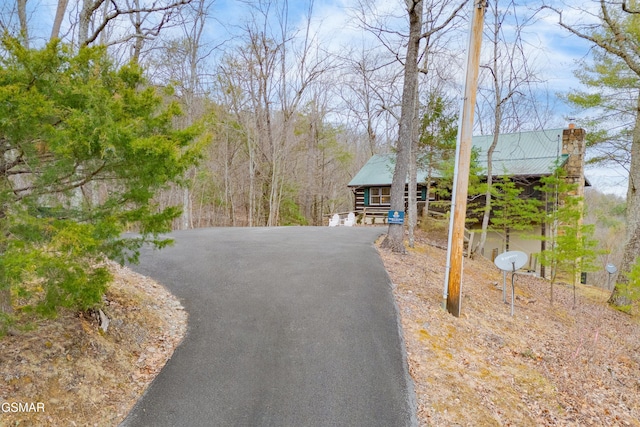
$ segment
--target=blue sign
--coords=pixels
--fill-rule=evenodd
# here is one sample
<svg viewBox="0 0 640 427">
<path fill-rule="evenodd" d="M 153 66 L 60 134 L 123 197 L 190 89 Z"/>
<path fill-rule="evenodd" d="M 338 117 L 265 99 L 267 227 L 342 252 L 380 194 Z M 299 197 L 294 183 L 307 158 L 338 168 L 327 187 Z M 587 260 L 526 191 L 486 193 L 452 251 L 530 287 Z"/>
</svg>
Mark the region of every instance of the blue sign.
<svg viewBox="0 0 640 427">
<path fill-rule="evenodd" d="M 401 211 L 389 211 L 388 214 L 388 223 L 391 224 L 404 224 L 405 212 Z"/>
</svg>

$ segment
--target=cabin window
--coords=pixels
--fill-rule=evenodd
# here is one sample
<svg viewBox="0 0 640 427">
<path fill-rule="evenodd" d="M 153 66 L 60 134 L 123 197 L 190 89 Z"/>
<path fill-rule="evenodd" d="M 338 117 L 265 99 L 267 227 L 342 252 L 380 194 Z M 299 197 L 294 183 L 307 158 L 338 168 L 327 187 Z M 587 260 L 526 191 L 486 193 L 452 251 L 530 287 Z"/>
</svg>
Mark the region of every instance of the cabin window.
<svg viewBox="0 0 640 427">
<path fill-rule="evenodd" d="M 370 205 L 390 205 L 390 187 L 371 187 L 369 193 L 369 199 Z"/>
</svg>

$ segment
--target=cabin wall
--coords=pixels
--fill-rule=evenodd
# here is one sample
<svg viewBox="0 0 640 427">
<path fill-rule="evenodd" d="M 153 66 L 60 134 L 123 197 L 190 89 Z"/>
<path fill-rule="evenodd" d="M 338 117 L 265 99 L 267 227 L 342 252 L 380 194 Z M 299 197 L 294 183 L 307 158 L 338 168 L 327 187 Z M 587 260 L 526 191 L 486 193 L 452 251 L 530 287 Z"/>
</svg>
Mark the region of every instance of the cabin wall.
<svg viewBox="0 0 640 427">
<path fill-rule="evenodd" d="M 509 236 L 509 251 L 521 251 L 527 254 L 529 260 L 523 269 L 532 271 L 539 275 L 541 274 L 541 270 L 539 260 L 539 255 L 541 251 L 541 240 L 534 237 L 542 235 L 540 226 L 536 226 L 531 230 L 523 232 L 511 232 Z M 482 255 L 489 260 L 494 261 L 496 255 L 500 254 L 506 251 L 506 240 L 502 234 L 497 232 L 489 231 L 487 237 Z M 474 230 L 477 235 L 478 241 L 480 230 Z"/>
<path fill-rule="evenodd" d="M 370 188 L 359 187 L 354 189 L 354 209 L 357 215 L 365 210 L 368 212 L 384 211 L 386 213 L 390 208 L 390 204 L 371 205 L 369 202 L 370 198 Z M 426 201 L 426 187 L 423 185 L 418 185 L 416 189 L 416 196 L 418 201 Z M 405 188 L 405 210 L 408 202 L 408 184 Z M 377 186 L 372 188 L 390 188 L 390 186 Z"/>
</svg>

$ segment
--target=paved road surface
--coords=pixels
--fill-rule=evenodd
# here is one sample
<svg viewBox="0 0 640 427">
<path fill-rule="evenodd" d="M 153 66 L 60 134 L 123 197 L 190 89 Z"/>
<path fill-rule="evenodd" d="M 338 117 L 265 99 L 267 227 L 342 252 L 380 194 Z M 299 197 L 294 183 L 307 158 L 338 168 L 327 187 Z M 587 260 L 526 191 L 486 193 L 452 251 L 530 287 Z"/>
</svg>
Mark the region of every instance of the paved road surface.
<svg viewBox="0 0 640 427">
<path fill-rule="evenodd" d="M 187 336 L 168 363 L 121 426 L 170 427 L 223 426 L 379 426 L 390 427 L 415 425 L 415 401 L 410 380 L 405 368 L 404 353 L 388 277 L 372 243 L 383 229 L 338 227 L 297 227 L 293 228 L 235 228 L 205 229 L 174 233 L 175 246 L 159 251 L 145 250 L 134 269 L 163 283 L 181 300 L 190 316 Z"/>
</svg>

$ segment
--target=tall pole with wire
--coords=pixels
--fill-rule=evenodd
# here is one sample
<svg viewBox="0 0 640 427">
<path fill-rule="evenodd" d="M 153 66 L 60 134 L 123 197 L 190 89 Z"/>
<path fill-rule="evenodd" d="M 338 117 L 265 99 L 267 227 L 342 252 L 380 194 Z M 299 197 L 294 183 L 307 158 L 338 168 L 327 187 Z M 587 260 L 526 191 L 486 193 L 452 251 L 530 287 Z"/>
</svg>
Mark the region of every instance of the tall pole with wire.
<svg viewBox="0 0 640 427">
<path fill-rule="evenodd" d="M 461 287 L 463 263 L 464 236 L 468 190 L 475 103 L 478 83 L 479 65 L 484 19 L 487 6 L 486 0 L 474 0 L 473 17 L 471 25 L 465 77 L 465 91 L 458 131 L 450 223 L 448 241 L 447 263 L 445 275 L 445 288 L 444 295 L 447 311 L 456 317 L 460 316 Z"/>
</svg>

